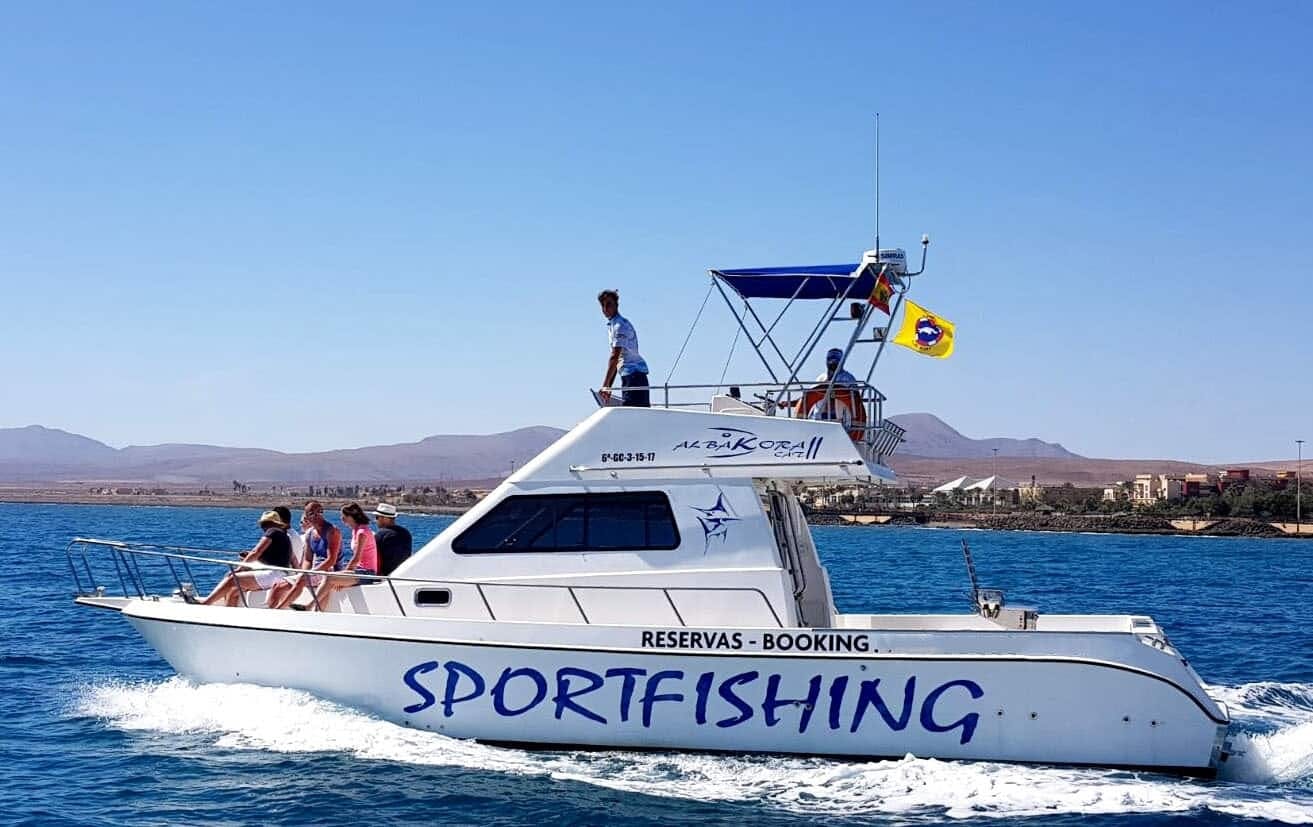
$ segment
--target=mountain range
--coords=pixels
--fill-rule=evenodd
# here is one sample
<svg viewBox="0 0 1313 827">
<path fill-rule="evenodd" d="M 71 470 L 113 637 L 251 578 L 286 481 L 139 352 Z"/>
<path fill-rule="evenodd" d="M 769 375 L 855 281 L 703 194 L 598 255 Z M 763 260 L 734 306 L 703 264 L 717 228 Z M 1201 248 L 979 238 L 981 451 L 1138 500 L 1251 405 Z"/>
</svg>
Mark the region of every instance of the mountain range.
<svg viewBox="0 0 1313 827">
<path fill-rule="evenodd" d="M 83 481 L 134 482 L 171 486 L 240 482 L 281 483 L 460 481 L 500 479 L 515 465 L 521 465 L 565 433 L 562 429 L 541 425 L 488 435 L 435 435 L 414 442 L 307 453 L 287 453 L 265 449 L 225 447 L 200 444 L 169 444 L 115 448 L 88 437 L 38 425 L 0 430 L 0 482 L 19 483 Z M 986 468 L 997 450 L 999 468 L 1013 474 L 1038 474 L 1042 480 L 1091 482 L 1123 470 L 1111 464 L 1132 462 L 1087 459 L 1065 449 L 1062 445 L 1033 438 L 968 438 L 931 413 L 910 413 L 889 417 L 906 430 L 906 440 L 894 456 L 893 467 L 901 474 L 933 477 L 959 467 Z"/>
<path fill-rule="evenodd" d="M 0 482 L 27 482 L 76 480 L 155 483 L 165 485 L 241 482 L 280 482 L 293 483 L 473 480 L 500 478 L 515 464 L 522 464 L 565 433 L 556 427 L 536 426 L 490 435 L 434 435 L 415 442 L 308 453 L 287 453 L 265 449 L 239 448 L 197 444 L 167 444 L 116 449 L 96 440 L 64 431 L 35 425 L 21 428 L 0 429 Z"/>
<path fill-rule="evenodd" d="M 1069 451 L 1060 444 L 1047 442 L 1034 438 L 1021 439 L 997 438 L 974 439 L 966 437 L 932 413 L 909 413 L 887 417 L 906 431 L 904 443 L 898 448 L 896 455 L 941 459 L 989 458 L 993 456 L 993 450 L 997 448 L 999 457 L 1070 459 L 1083 459 L 1078 455 Z"/>
</svg>

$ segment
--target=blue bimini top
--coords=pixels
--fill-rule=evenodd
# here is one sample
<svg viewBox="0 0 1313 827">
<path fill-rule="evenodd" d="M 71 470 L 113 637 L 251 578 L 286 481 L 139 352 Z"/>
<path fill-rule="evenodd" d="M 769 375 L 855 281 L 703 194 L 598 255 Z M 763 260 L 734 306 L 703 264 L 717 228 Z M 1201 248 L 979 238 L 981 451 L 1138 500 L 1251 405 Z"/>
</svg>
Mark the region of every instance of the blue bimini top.
<svg viewBox="0 0 1313 827">
<path fill-rule="evenodd" d="M 845 296 L 852 298 L 866 298 L 873 291 L 877 274 L 859 262 L 846 264 L 711 270 L 712 275 L 722 280 L 744 299 L 761 298 L 790 299 L 833 299 Z"/>
</svg>

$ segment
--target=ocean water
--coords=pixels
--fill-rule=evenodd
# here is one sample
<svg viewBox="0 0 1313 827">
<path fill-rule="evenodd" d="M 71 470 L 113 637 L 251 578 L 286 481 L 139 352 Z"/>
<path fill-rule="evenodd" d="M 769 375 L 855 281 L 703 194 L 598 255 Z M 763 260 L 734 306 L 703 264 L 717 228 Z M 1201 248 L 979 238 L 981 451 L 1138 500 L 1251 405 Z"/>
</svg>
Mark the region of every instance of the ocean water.
<svg viewBox="0 0 1313 827">
<path fill-rule="evenodd" d="M 110 613 L 75 607 L 63 548 L 74 534 L 221 548 L 246 548 L 254 541 L 256 512 L 250 510 L 0 505 L 0 545 L 11 560 L 0 606 L 7 621 L 0 642 L 0 824 L 324 823 L 579 824 L 914 824 L 969 821 L 980 824 L 1130 824 L 1313 823 L 1313 544 L 1301 541 L 952 531 L 914 528 L 818 528 L 815 533 L 842 611 L 956 611 L 967 605 L 959 538 L 969 538 L 984 584 L 1006 588 L 1010 599 L 1053 612 L 1151 613 L 1240 722 L 1237 751 L 1220 780 L 1205 782 L 1152 774 L 916 759 L 868 763 L 782 757 L 610 752 L 532 752 L 492 747 L 409 730 L 296 691 L 241 685 L 194 685 L 175 676 L 125 622 Z M 426 541 L 450 521 L 444 517 L 409 517 L 417 542 Z"/>
</svg>

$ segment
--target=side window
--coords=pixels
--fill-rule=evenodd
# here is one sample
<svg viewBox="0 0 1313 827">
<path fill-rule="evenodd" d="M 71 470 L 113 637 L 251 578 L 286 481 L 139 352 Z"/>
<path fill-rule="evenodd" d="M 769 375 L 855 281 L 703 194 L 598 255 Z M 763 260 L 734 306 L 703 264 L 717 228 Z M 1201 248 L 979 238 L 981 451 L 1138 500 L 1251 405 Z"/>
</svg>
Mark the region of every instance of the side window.
<svg viewBox="0 0 1313 827">
<path fill-rule="evenodd" d="M 670 550 L 679 546 L 679 535 L 667 496 L 661 492 L 624 492 L 600 494 L 527 495 L 508 497 L 453 541 L 453 550 L 459 553 L 636 550 Z"/>
<path fill-rule="evenodd" d="M 645 502 L 630 499 L 617 501 L 612 500 L 589 503 L 587 511 L 587 538 L 589 547 L 597 549 L 635 549 L 648 547 L 646 525 L 647 517 Z"/>
<path fill-rule="evenodd" d="M 553 504 L 526 497 L 522 498 L 510 498 L 502 503 L 459 537 L 455 545 L 464 544 L 472 549 L 518 549 L 531 547 L 541 540 L 544 534 L 550 534 L 554 526 Z"/>
</svg>

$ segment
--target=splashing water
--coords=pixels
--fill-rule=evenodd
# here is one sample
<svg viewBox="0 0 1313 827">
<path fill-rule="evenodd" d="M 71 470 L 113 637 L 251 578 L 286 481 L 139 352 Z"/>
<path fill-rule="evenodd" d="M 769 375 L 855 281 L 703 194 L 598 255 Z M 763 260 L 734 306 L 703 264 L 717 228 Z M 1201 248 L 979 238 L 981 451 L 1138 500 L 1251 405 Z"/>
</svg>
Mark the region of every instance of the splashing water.
<svg viewBox="0 0 1313 827">
<path fill-rule="evenodd" d="M 1309 787 L 1313 782 L 1313 685 L 1258 682 L 1235 687 L 1208 687 L 1210 694 L 1227 704 L 1239 729 L 1233 737 L 1232 756 L 1220 773 L 1222 779 L 1251 784 L 1277 784 Z"/>
<path fill-rule="evenodd" d="M 1233 739 L 1234 753 L 1215 783 L 1152 774 L 919 759 L 861 763 L 812 758 L 621 752 L 531 752 L 493 747 L 402 727 L 292 690 L 242 685 L 196 685 L 177 677 L 158 682 L 96 684 L 82 689 L 73 704 L 73 715 L 102 719 L 117 730 L 213 736 L 215 748 L 283 753 L 328 752 L 369 760 L 452 767 L 516 775 L 536 775 L 640 794 L 695 800 L 758 803 L 788 812 L 833 816 L 879 813 L 904 817 L 994 818 L 1068 814 L 1211 812 L 1294 823 L 1313 822 L 1313 685 L 1262 683 L 1209 689 L 1228 704 L 1241 727 Z"/>
</svg>

